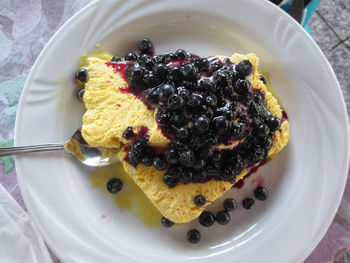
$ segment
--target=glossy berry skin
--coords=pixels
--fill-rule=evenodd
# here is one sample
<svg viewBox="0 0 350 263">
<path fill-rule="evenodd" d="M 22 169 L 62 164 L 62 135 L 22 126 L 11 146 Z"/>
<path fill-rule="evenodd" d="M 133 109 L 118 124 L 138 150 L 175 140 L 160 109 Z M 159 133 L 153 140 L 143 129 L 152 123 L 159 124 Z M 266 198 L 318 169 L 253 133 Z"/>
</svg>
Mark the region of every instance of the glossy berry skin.
<svg viewBox="0 0 350 263">
<path fill-rule="evenodd" d="M 179 181 L 179 176 L 180 175 L 167 173 L 163 175 L 163 182 L 170 188 L 172 188 L 176 186 Z"/>
<path fill-rule="evenodd" d="M 195 244 L 199 242 L 201 238 L 200 232 L 198 230 L 194 229 L 193 229 L 189 231 L 188 231 L 187 235 L 187 239 L 190 243 Z"/>
<path fill-rule="evenodd" d="M 235 199 L 229 198 L 225 200 L 223 204 L 225 211 L 230 212 L 236 209 L 237 205 L 236 201 L 234 200 Z"/>
<path fill-rule="evenodd" d="M 147 38 L 144 38 L 138 42 L 138 49 L 141 54 L 143 54 L 152 55 L 154 51 L 153 43 Z"/>
<path fill-rule="evenodd" d="M 178 49 L 175 53 L 177 56 L 179 60 L 186 60 L 188 56 L 187 57 L 187 52 L 183 49 Z"/>
<path fill-rule="evenodd" d="M 184 102 L 185 102 L 183 98 L 178 94 L 172 94 L 168 99 L 168 107 L 172 110 L 176 110 L 180 109 L 184 106 Z"/>
<path fill-rule="evenodd" d="M 78 89 L 76 93 L 76 95 L 77 99 L 81 102 L 83 102 L 83 98 L 85 91 L 84 87 L 83 89 Z"/>
<path fill-rule="evenodd" d="M 165 170 L 167 166 L 166 162 L 161 158 L 159 156 L 155 156 L 157 157 L 154 157 L 153 162 L 153 164 L 155 168 L 156 169 L 160 171 Z"/>
<path fill-rule="evenodd" d="M 222 210 L 224 211 L 219 211 L 216 215 L 216 220 L 219 224 L 224 225 L 228 224 L 230 220 L 230 216 L 227 211 Z"/>
<path fill-rule="evenodd" d="M 114 178 L 110 179 L 107 183 L 107 189 L 111 194 L 115 194 L 119 192 L 121 190 L 123 186 L 123 182 L 118 178 Z"/>
<path fill-rule="evenodd" d="M 268 116 L 265 121 L 265 122 L 270 129 L 271 131 L 275 131 L 280 129 L 281 123 L 280 119 L 274 116 Z"/>
<path fill-rule="evenodd" d="M 127 53 L 124 58 L 126 62 L 127 61 L 136 61 L 137 59 L 137 55 L 132 52 L 128 53 Z"/>
<path fill-rule="evenodd" d="M 166 150 L 164 154 L 165 159 L 169 164 L 174 165 L 178 163 L 179 161 L 179 154 L 177 150 L 170 148 Z"/>
<path fill-rule="evenodd" d="M 264 138 L 268 135 L 270 131 L 267 125 L 263 124 L 262 124 L 258 126 L 256 130 L 257 136 L 260 138 Z"/>
<path fill-rule="evenodd" d="M 174 225 L 174 222 L 171 221 L 163 216 L 161 219 L 161 223 L 164 227 L 169 228 Z"/>
<path fill-rule="evenodd" d="M 75 75 L 76 79 L 83 83 L 86 82 L 88 75 L 88 70 L 84 68 L 80 68 L 82 69 L 77 70 Z"/>
<path fill-rule="evenodd" d="M 171 67 L 168 71 L 168 79 L 172 81 L 177 82 L 181 81 L 183 78 L 183 76 L 180 68 L 175 66 L 176 67 Z"/>
<path fill-rule="evenodd" d="M 242 77 L 245 77 L 251 74 L 253 70 L 253 66 L 249 60 L 243 60 L 237 64 L 235 68 L 237 73 Z"/>
<path fill-rule="evenodd" d="M 194 160 L 195 158 L 194 154 L 192 150 L 187 150 L 187 151 L 180 153 L 180 158 L 179 156 L 180 163 L 184 166 L 188 167 L 192 167 L 193 165 Z"/>
<path fill-rule="evenodd" d="M 202 99 L 201 95 L 197 94 L 194 94 L 190 95 L 190 96 L 187 101 L 187 105 L 188 107 L 193 109 L 199 107 L 201 105 Z"/>
<path fill-rule="evenodd" d="M 246 198 L 242 201 L 242 205 L 245 209 L 249 209 L 253 206 L 254 202 L 254 199 L 250 198 Z"/>
<path fill-rule="evenodd" d="M 119 56 L 115 56 L 111 58 L 111 61 L 118 62 L 116 61 L 121 61 L 121 58 Z"/>
<path fill-rule="evenodd" d="M 135 135 L 133 131 L 133 129 L 130 125 L 129 127 L 127 127 L 124 131 L 122 135 L 123 137 L 124 138 L 128 140 L 130 140 L 134 139 Z"/>
<path fill-rule="evenodd" d="M 205 205 L 206 201 L 205 197 L 201 195 L 197 195 L 196 197 L 195 195 L 194 202 L 196 206 L 201 206 Z"/>
<path fill-rule="evenodd" d="M 134 151 L 130 150 L 129 150 L 128 154 L 129 162 L 133 167 L 137 167 L 137 166 L 141 161 L 138 156 Z"/>
<path fill-rule="evenodd" d="M 154 67 L 154 71 L 155 75 L 161 79 L 165 79 L 167 75 L 168 70 L 167 66 L 163 63 L 157 63 Z"/>
<path fill-rule="evenodd" d="M 196 129 L 199 133 L 205 133 L 209 128 L 210 123 L 209 119 L 205 116 L 200 116 L 196 118 L 194 122 L 194 125 Z"/>
<path fill-rule="evenodd" d="M 183 127 L 179 128 L 176 132 L 176 138 L 181 141 L 186 141 L 188 139 L 190 132 L 189 128 L 187 127 Z"/>
<path fill-rule="evenodd" d="M 149 166 L 148 167 L 153 165 L 153 159 L 154 157 L 150 154 L 146 154 L 142 159 L 141 163 L 145 166 Z"/>
<path fill-rule="evenodd" d="M 167 84 L 163 84 L 159 89 L 159 99 L 163 102 L 167 102 L 170 96 L 174 94 L 175 92 L 175 87 L 171 84 L 165 83 Z"/>
<path fill-rule="evenodd" d="M 268 192 L 266 188 L 261 186 L 259 186 L 254 189 L 254 195 L 256 199 L 262 201 L 266 200 L 268 196 Z"/>
<path fill-rule="evenodd" d="M 261 80 L 265 85 L 267 83 L 265 78 L 261 75 L 259 76 L 259 80 Z"/>
<path fill-rule="evenodd" d="M 202 226 L 208 227 L 214 224 L 215 220 L 215 218 L 214 214 L 208 211 L 204 211 L 204 213 L 203 211 L 199 217 L 199 221 Z"/>
<path fill-rule="evenodd" d="M 230 124 L 226 117 L 222 116 L 218 116 L 218 117 L 213 118 L 212 122 L 214 127 L 214 131 L 218 133 L 219 135 L 223 135 L 227 134 L 229 127 Z"/>
</svg>

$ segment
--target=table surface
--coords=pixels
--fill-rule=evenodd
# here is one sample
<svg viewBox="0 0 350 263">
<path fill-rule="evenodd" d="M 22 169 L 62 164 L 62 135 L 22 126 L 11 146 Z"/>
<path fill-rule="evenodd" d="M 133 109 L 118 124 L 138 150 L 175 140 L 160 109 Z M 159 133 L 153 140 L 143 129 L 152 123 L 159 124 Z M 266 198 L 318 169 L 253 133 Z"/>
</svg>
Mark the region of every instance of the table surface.
<svg viewBox="0 0 350 263">
<path fill-rule="evenodd" d="M 42 1 L 38 0 L 28 1 L 25 5 L 19 0 L 0 2 L 0 49 L 0 117 L 0 147 L 13 146 L 14 127 L 17 105 L 27 76 L 35 60 L 47 42 L 65 21 L 92 0 L 64 0 L 58 1 L 50 0 Z M 348 28 L 350 28 L 350 0 L 323 0 L 316 13 L 311 19 L 309 25 L 314 38 L 324 52 L 334 69 L 343 92 L 347 107 L 348 113 L 350 113 L 350 41 Z M 347 184 L 340 207 L 327 233 L 317 247 L 305 262 L 310 263 L 324 263 L 333 262 L 339 258 L 341 263 L 348 262 L 345 256 L 341 259 L 346 251 L 350 251 L 350 177 L 348 177 Z M 0 182 L 25 210 L 25 207 L 16 178 L 15 165 L 12 157 L 2 157 L 0 161 Z M 58 261 L 53 254 L 54 262 Z"/>
</svg>

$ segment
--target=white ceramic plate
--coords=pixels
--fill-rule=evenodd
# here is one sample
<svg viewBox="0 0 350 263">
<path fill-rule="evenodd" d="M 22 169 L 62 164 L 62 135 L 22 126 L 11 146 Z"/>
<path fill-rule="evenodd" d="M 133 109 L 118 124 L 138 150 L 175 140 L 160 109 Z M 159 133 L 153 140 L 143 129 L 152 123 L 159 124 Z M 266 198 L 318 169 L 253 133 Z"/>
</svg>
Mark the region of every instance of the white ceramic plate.
<svg viewBox="0 0 350 263">
<path fill-rule="evenodd" d="M 20 145 L 50 142 L 61 142 L 68 138 L 81 123 L 83 108 L 75 99 L 72 80 L 79 57 L 85 52 L 93 50 L 96 43 L 100 43 L 103 49 L 111 51 L 122 56 L 136 45 L 137 40 L 145 36 L 153 40 L 158 53 L 175 50 L 180 47 L 202 56 L 219 54 L 230 55 L 234 52 L 254 52 L 261 58 L 261 67 L 270 74 L 271 81 L 289 116 L 291 127 L 291 137 L 288 145 L 279 156 L 260 170 L 256 176 L 263 178 L 271 194 L 266 202 L 257 202 L 253 209 L 246 211 L 241 207 L 232 213 L 229 225 L 206 228 L 199 226 L 198 220 L 182 226 L 169 229 L 147 228 L 129 212 L 118 209 L 110 198 L 97 189 L 91 189 L 88 175 L 90 171 L 64 152 L 21 156 L 16 159 L 17 174 L 28 211 L 52 250 L 65 262 L 250 262 L 301 262 L 314 248 L 326 231 L 336 211 L 344 189 L 349 159 L 349 143 L 346 113 L 341 93 L 334 74 L 321 51 L 303 29 L 281 10 L 268 2 L 260 0 L 238 1 L 217 0 L 131 1 L 102 0 L 90 4 L 71 19 L 57 32 L 39 56 L 27 80 L 20 103 L 17 118 L 15 144 Z M 250 196 L 255 183 L 252 176 L 240 191 L 231 191 L 228 195 L 234 196 L 240 202 L 244 196 Z M 191 246 L 186 240 L 186 231 L 193 227 L 198 228 L 202 234 L 201 243 Z M 222 205 L 220 200 L 211 210 L 217 210 Z"/>
</svg>

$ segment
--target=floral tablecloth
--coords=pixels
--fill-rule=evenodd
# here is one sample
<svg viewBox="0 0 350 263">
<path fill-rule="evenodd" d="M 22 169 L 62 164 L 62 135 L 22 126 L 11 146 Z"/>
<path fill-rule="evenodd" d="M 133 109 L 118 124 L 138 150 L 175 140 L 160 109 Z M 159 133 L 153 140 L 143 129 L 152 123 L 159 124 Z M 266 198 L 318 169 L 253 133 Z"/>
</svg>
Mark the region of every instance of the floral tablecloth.
<svg viewBox="0 0 350 263">
<path fill-rule="evenodd" d="M 48 0 L 43 1 L 37 0 L 26 1 L 18 0 L 1 0 L 0 7 L 0 82 L 0 147 L 13 146 L 14 131 L 14 127 L 17 105 L 27 76 L 35 60 L 46 43 L 63 23 L 75 13 L 90 2 L 92 0 L 58 0 L 60 1 Z M 349 177 L 343 198 L 338 211 L 327 233 L 317 247 L 305 262 L 310 263 L 324 263 L 332 262 L 341 256 L 350 249 L 350 177 Z M 25 210 L 25 207 L 17 181 L 14 161 L 12 157 L 2 157 L 0 160 L 0 182 Z"/>
</svg>

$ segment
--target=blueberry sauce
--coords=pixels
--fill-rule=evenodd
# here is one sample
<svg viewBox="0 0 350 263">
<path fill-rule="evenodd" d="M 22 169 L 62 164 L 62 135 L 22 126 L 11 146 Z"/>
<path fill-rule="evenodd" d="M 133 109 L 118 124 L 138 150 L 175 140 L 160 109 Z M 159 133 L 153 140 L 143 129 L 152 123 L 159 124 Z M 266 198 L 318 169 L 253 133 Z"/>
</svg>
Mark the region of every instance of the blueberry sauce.
<svg viewBox="0 0 350 263">
<path fill-rule="evenodd" d="M 119 88 L 123 92 L 133 94 L 145 104 L 149 109 L 156 110 L 156 122 L 163 135 L 171 141 L 165 149 L 152 148 L 148 142 L 149 137 L 147 128 L 138 130 L 136 134 L 129 126 L 122 136 L 132 143 L 126 150 L 125 160 L 135 167 L 138 165 L 153 166 L 158 170 L 167 172 L 163 175 L 163 182 L 170 188 L 174 187 L 178 184 L 199 183 L 214 179 L 234 183 L 237 175 L 247 168 L 249 172 L 247 176 L 256 171 L 258 167 L 265 163 L 268 152 L 272 145 L 275 133 L 280 128 L 280 124 L 288 118 L 284 111 L 281 119 L 272 116 L 266 107 L 265 94 L 261 91 L 253 87 L 247 77 L 253 73 L 253 66 L 249 60 L 244 60 L 235 65 L 228 59 L 221 60 L 215 57 L 202 58 L 180 49 L 173 53 L 155 55 L 153 44 L 149 39 L 145 38 L 138 43 L 138 52 L 129 53 L 122 59 L 114 59 L 105 65 L 114 67 L 114 72 L 119 73 L 129 86 Z M 241 188 L 245 181 L 241 180 L 234 187 Z"/>
</svg>

